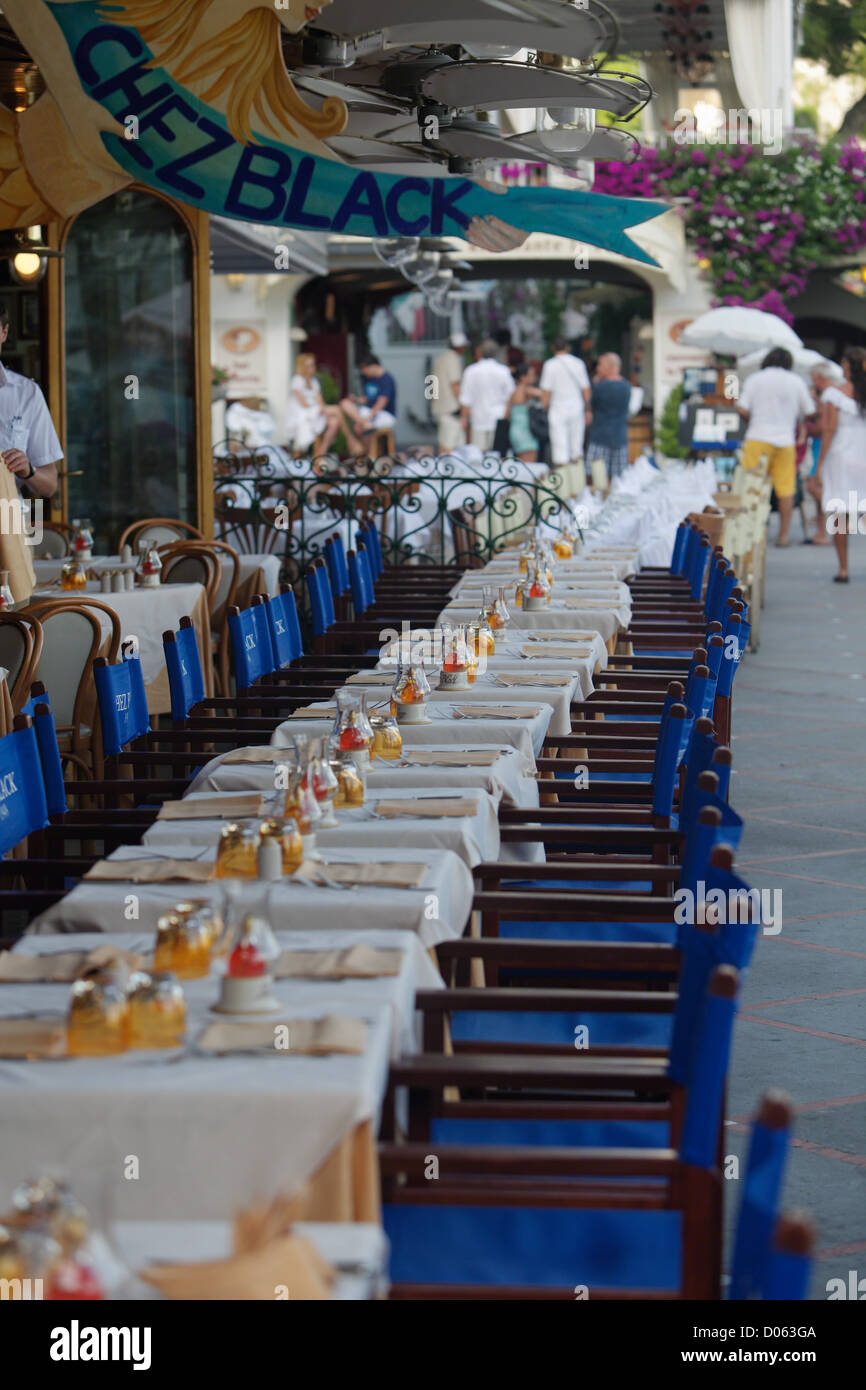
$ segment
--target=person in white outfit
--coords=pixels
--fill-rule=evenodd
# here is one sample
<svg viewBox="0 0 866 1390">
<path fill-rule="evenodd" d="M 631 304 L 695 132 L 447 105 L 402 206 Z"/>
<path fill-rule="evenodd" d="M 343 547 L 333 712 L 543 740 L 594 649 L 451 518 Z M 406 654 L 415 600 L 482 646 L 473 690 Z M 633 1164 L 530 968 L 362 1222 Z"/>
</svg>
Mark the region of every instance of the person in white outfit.
<svg viewBox="0 0 866 1390">
<path fill-rule="evenodd" d="M 340 412 L 336 406 L 325 406 L 322 396 L 320 385 L 316 375 L 316 359 L 312 353 L 300 353 L 296 361 L 295 374 L 292 378 L 286 420 L 286 432 L 289 445 L 302 454 L 315 445 L 314 453 L 325 454 L 341 426 Z"/>
<path fill-rule="evenodd" d="M 833 582 L 847 583 L 849 578 L 847 558 L 849 530 L 859 528 L 860 519 L 866 512 L 866 348 L 850 348 L 843 356 L 842 363 L 845 379 L 844 384 L 829 387 L 822 393 L 822 440 L 816 473 L 821 485 L 822 505 L 837 553 L 839 570 Z"/>
<path fill-rule="evenodd" d="M 514 380 L 509 369 L 495 358 L 499 347 L 492 339 L 485 339 L 480 346 L 480 358 L 465 369 L 462 379 L 459 398 L 462 422 L 472 444 L 484 451 L 492 450 L 497 423 L 504 418 L 514 387 Z"/>
<path fill-rule="evenodd" d="M 562 336 L 553 341 L 553 355 L 544 364 L 539 384 L 542 394 L 542 407 L 548 411 L 551 464 L 555 467 L 579 462 L 583 455 L 585 429 L 592 417 L 589 407 L 591 385 L 585 363 L 570 352 L 568 341 Z"/>
<path fill-rule="evenodd" d="M 450 338 L 448 347 L 434 358 L 432 369 L 436 391 L 431 403 L 431 412 L 437 424 L 438 449 L 442 453 L 450 453 L 466 444 L 465 432 L 460 416 L 459 396 L 463 369 L 463 352 L 469 342 L 463 333 L 453 333 Z"/>
</svg>

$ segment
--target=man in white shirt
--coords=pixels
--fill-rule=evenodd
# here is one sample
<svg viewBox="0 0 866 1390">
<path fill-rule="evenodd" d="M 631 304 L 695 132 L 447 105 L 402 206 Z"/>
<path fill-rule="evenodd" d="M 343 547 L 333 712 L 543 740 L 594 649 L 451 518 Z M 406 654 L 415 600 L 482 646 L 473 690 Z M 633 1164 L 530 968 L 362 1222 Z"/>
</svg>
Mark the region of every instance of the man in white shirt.
<svg viewBox="0 0 866 1390">
<path fill-rule="evenodd" d="M 741 455 L 744 468 L 753 469 L 765 458 L 776 495 L 780 521 L 777 546 L 789 545 L 788 535 L 796 486 L 795 445 L 800 419 L 815 413 L 816 406 L 803 380 L 792 371 L 793 358 L 785 348 L 774 348 L 764 359 L 760 370 L 747 378 L 736 407 L 749 420 Z"/>
<path fill-rule="evenodd" d="M 445 454 L 463 446 L 466 442 L 464 429 L 460 417 L 459 395 L 463 370 L 463 352 L 469 342 L 463 333 L 453 333 L 449 340 L 449 346 L 434 359 L 432 369 L 436 391 L 431 403 L 431 412 L 436 420 L 439 452 Z"/>
<path fill-rule="evenodd" d="M 484 451 L 492 450 L 497 422 L 504 418 L 514 387 L 514 380 L 508 368 L 496 359 L 497 345 L 491 338 L 481 343 L 479 360 L 467 367 L 463 374 L 459 398 L 463 426 L 468 430 L 471 443 Z"/>
<path fill-rule="evenodd" d="M 42 392 L 35 382 L 15 372 L 5 369 L 0 363 L 0 453 L 7 469 L 15 476 L 19 489 L 23 484 L 29 493 L 37 497 L 48 499 L 56 493 L 58 482 L 57 465 L 64 456 Z M 8 335 L 9 323 L 6 307 L 0 304 L 0 350 Z"/>
<path fill-rule="evenodd" d="M 570 352 L 568 341 L 559 336 L 553 343 L 553 356 L 544 363 L 539 384 L 542 394 L 541 406 L 548 412 L 551 464 L 555 467 L 579 462 L 582 458 L 585 428 L 591 417 L 589 406 L 591 386 L 585 363 Z"/>
</svg>

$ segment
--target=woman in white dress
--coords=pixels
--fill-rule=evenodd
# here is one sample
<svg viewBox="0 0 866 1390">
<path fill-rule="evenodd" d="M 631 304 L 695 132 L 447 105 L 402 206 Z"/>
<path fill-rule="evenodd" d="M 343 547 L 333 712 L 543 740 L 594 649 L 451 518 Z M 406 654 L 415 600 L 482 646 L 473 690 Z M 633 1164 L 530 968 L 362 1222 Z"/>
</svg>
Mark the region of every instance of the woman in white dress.
<svg viewBox="0 0 866 1390">
<path fill-rule="evenodd" d="M 821 482 L 822 510 L 827 517 L 827 526 L 832 535 L 839 563 L 839 571 L 833 582 L 848 583 L 848 535 L 851 530 L 857 531 L 860 519 L 866 512 L 866 348 L 850 348 L 844 354 L 842 362 L 845 379 L 841 385 L 828 387 L 822 394 L 822 443 L 816 473 Z"/>
<path fill-rule="evenodd" d="M 298 356 L 295 366 L 295 374 L 292 378 L 286 422 L 287 437 L 291 448 L 302 453 L 312 450 L 314 456 L 325 454 L 341 427 L 341 418 L 338 406 L 325 406 L 316 374 L 316 359 L 312 353 L 303 353 Z"/>
</svg>

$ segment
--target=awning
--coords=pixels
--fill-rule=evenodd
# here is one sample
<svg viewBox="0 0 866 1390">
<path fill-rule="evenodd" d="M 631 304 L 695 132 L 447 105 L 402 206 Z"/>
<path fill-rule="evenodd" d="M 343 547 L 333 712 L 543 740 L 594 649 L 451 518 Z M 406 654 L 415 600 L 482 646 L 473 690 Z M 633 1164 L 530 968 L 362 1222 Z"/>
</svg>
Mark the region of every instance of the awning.
<svg viewBox="0 0 866 1390">
<path fill-rule="evenodd" d="M 305 235 L 297 230 L 243 222 L 216 216 L 210 218 L 212 269 L 215 274 L 271 274 L 281 270 L 297 274 L 323 275 L 327 273 L 328 263 L 326 239 L 324 235 Z M 276 247 L 287 247 L 288 264 L 279 264 L 276 257 Z"/>
</svg>

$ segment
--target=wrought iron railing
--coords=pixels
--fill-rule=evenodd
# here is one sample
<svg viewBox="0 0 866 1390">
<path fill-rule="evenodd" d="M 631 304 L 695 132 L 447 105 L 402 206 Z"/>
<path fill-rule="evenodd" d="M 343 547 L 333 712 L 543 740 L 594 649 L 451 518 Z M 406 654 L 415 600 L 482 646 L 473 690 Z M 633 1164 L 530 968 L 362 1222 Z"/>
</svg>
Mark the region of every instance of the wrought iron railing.
<svg viewBox="0 0 866 1390">
<path fill-rule="evenodd" d="M 251 450 L 234 443 L 218 447 L 214 457 L 216 534 L 240 551 L 273 553 L 281 557 L 284 581 L 297 584 L 307 566 L 323 553 L 326 539 L 339 530 L 348 549 L 355 543 L 358 524 L 372 516 L 379 530 L 386 565 L 427 564 L 479 567 L 532 524 L 576 522 L 575 513 L 567 506 L 573 483 L 567 468 L 533 477 L 533 466 L 489 454 L 471 469 L 454 456 L 401 459 L 383 457 L 338 463 L 331 458 L 297 461 L 272 446 Z"/>
</svg>

